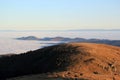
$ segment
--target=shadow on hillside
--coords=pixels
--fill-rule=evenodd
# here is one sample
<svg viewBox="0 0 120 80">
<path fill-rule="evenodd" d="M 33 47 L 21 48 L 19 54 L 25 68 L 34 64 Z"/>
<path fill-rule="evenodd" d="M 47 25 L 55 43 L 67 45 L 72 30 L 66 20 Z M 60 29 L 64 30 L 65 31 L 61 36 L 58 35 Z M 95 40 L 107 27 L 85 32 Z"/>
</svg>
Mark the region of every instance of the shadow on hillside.
<svg viewBox="0 0 120 80">
<path fill-rule="evenodd" d="M 71 60 L 70 56 L 74 55 L 79 53 L 78 47 L 72 46 L 73 45 L 63 44 L 59 44 L 61 45 L 56 45 L 48 47 L 47 47 L 33 51 L 28 51 L 30 52 L 20 54 L 18 55 L 4 56 L 1 58 L 0 59 L 0 79 L 8 78 L 13 77 L 25 75 L 32 74 L 36 74 L 48 72 L 59 71 L 66 70 L 66 67 L 70 65 L 71 65 L 72 62 L 75 62 Z"/>
</svg>

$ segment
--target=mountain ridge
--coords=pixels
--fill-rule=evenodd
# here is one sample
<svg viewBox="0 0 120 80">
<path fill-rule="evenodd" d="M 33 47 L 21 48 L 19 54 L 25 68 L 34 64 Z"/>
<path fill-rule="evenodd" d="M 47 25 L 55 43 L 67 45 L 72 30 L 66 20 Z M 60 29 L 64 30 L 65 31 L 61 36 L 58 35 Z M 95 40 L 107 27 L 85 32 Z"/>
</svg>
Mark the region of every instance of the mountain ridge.
<svg viewBox="0 0 120 80">
<path fill-rule="evenodd" d="M 47 47 L 33 51 L 31 51 L 17 55 L 7 56 L 2 57 L 4 58 L 0 58 L 0 77 L 1 79 L 27 75 L 33 75 L 35 76 L 32 78 L 32 76 L 24 77 L 20 77 L 13 79 L 16 80 L 29 80 L 30 77 L 31 79 L 37 80 L 48 80 L 52 78 L 52 80 L 56 80 L 56 78 L 60 78 L 63 80 L 65 80 L 62 78 L 69 80 L 69 78 L 71 78 L 70 80 L 75 79 L 82 80 L 102 80 L 106 79 L 111 80 L 111 79 L 118 80 L 120 79 L 120 47 L 112 46 L 103 44 L 89 43 L 68 43 L 64 44 L 61 44 Z M 48 79 L 42 77 L 42 74 L 46 74 L 45 75 Z M 38 76 L 37 76 L 34 74 L 38 74 Z"/>
<path fill-rule="evenodd" d="M 85 42 L 94 43 L 98 43 L 107 44 L 115 46 L 120 46 L 120 40 L 116 40 L 102 39 L 94 39 L 90 38 L 92 39 L 78 38 L 79 37 L 74 38 L 62 37 L 50 37 L 40 38 L 33 36 L 29 36 L 25 37 L 16 38 L 14 39 L 21 40 L 31 40 L 44 41 L 62 41 L 63 43 L 70 42 Z"/>
</svg>

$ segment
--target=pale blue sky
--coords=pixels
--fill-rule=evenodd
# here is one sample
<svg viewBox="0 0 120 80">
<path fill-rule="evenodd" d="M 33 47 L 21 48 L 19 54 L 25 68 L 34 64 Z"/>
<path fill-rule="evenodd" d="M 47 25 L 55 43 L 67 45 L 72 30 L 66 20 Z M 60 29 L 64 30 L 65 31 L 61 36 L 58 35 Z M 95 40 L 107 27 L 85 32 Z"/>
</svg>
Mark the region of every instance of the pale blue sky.
<svg viewBox="0 0 120 80">
<path fill-rule="evenodd" d="M 78 29 L 120 29 L 120 0 L 0 0 L 0 30 L 59 30 Z"/>
</svg>

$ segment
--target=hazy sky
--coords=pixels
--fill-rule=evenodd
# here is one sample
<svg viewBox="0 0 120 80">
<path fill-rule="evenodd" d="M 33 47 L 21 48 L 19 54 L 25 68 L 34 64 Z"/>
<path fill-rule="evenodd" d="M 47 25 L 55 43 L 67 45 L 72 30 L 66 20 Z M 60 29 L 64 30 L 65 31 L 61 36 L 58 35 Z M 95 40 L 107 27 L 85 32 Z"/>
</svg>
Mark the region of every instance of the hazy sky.
<svg viewBox="0 0 120 80">
<path fill-rule="evenodd" d="M 59 30 L 78 29 L 120 29 L 120 0 L 0 0 L 0 30 Z"/>
</svg>

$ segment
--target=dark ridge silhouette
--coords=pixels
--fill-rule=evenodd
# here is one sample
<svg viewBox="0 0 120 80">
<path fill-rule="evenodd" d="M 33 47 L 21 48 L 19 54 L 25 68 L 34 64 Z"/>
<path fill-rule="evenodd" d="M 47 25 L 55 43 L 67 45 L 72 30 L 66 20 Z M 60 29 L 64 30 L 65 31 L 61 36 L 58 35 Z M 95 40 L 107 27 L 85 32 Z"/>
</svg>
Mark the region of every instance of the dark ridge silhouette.
<svg viewBox="0 0 120 80">
<path fill-rule="evenodd" d="M 29 52 L 18 55 L 6 56 L 2 56 L 4 57 L 0 58 L 0 78 L 6 78 L 18 76 L 28 74 L 42 73 L 55 71 L 56 70 L 65 70 L 66 66 L 71 65 L 72 61 L 69 56 L 75 55 L 76 54 L 80 52 L 76 49 L 79 47 L 75 47 L 71 45 L 61 44 L 62 45 L 57 45 L 49 47 L 45 47 L 45 48 L 34 51 L 29 51 Z"/>
</svg>

